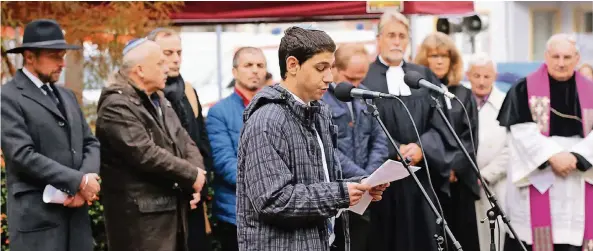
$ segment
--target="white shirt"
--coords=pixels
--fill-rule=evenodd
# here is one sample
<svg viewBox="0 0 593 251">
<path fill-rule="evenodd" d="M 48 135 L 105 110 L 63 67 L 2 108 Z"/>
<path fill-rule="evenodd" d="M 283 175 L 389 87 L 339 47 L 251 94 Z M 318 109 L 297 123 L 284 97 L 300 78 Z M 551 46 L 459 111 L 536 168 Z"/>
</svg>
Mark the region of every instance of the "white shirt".
<svg viewBox="0 0 593 251">
<path fill-rule="evenodd" d="M 390 66 L 383 60 L 381 56 L 379 56 L 379 61 L 385 65 L 389 67 L 386 73 L 386 77 L 388 90 L 390 94 L 401 96 L 411 96 L 411 90 L 404 81 L 404 76 L 405 74 L 402 67 L 403 65 L 403 59 L 398 66 Z"/>
<path fill-rule="evenodd" d="M 452 108 L 451 100 L 449 98 L 445 98 L 446 105 L 447 109 L 451 110 Z M 441 83 L 441 86 L 443 90 L 448 91 L 448 87 L 445 85 Z"/>
<path fill-rule="evenodd" d="M 330 182 L 329 173 L 323 143 L 321 138 L 319 134 L 315 128 L 312 128 L 315 132 L 318 143 L 321 151 L 322 163 L 324 173 L 325 177 L 325 182 Z M 329 241 L 330 245 L 332 244 L 335 238 L 334 230 L 335 222 L 335 218 L 337 217 L 331 217 L 330 220 L 330 230 L 329 228 L 330 234 Z M 310 106 L 310 103 L 308 104 L 303 101 L 303 100 L 293 93 L 288 90 L 289 89 L 282 87 L 285 89 L 299 102 L 305 105 Z"/>
<path fill-rule="evenodd" d="M 30 72 L 24 67 L 23 66 L 22 70 L 25 75 L 41 90 L 44 95 L 47 95 L 46 91 L 41 88 L 44 85 L 48 86 L 49 89 L 53 91 L 55 91 L 46 83 L 44 83 L 37 77 Z"/>
</svg>

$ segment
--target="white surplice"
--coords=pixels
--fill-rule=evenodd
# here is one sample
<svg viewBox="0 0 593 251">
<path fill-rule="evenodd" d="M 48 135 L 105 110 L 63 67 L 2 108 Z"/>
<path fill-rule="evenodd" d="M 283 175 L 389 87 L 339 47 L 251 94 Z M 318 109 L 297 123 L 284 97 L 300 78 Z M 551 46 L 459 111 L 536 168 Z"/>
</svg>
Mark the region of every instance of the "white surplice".
<svg viewBox="0 0 593 251">
<path fill-rule="evenodd" d="M 510 127 L 509 138 L 509 147 L 511 154 L 511 161 L 508 166 L 507 173 L 509 177 L 507 184 L 507 211 L 512 224 L 520 239 L 531 245 L 532 241 L 530 209 L 529 184 L 538 184 L 539 189 L 550 189 L 550 197 L 553 240 L 555 244 L 567 244 L 575 246 L 582 246 L 584 231 L 584 188 L 585 182 L 593 184 L 593 167 L 586 172 L 574 170 L 567 177 L 555 176 L 550 166 L 541 171 L 537 168 L 555 154 L 565 151 L 578 153 L 593 164 L 593 131 L 584 138 L 578 137 L 563 137 L 555 136 L 547 137 L 541 134 L 535 122 L 529 122 L 514 125 Z"/>
</svg>

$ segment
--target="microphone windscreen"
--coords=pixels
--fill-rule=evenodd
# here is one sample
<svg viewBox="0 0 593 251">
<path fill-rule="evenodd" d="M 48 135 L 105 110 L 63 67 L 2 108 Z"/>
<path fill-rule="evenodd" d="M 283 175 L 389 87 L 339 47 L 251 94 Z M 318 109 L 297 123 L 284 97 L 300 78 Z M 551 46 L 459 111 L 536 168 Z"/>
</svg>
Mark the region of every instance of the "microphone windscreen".
<svg viewBox="0 0 593 251">
<path fill-rule="evenodd" d="M 347 82 L 340 82 L 334 89 L 334 94 L 338 100 L 342 101 L 343 102 L 349 102 L 353 100 L 354 99 L 350 96 L 351 91 L 354 87 L 353 85 Z"/>
<path fill-rule="evenodd" d="M 404 82 L 411 88 L 416 89 L 420 88 L 419 81 L 424 78 L 420 73 L 413 71 L 408 71 L 404 76 Z"/>
</svg>

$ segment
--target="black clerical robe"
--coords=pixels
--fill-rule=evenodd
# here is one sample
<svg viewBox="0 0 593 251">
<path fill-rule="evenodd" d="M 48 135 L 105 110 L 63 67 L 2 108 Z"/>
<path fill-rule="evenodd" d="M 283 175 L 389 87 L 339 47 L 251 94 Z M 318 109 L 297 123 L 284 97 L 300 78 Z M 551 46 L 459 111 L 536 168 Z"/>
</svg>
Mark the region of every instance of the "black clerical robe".
<svg viewBox="0 0 593 251">
<path fill-rule="evenodd" d="M 574 118 L 582 118 L 578 95 L 574 76 L 567 81 L 558 81 L 549 76 L 550 91 L 550 107 L 564 116 L 558 116 L 555 111 L 550 113 L 549 130 L 550 137 L 554 136 L 567 137 L 585 137 L 582 124 Z M 514 125 L 531 122 L 535 122 L 529 107 L 527 85 L 526 79 L 522 79 L 515 85 L 508 92 L 499 113 L 498 120 L 501 126 L 509 128 Z M 512 201 L 508 201 L 508 212 L 511 219 L 511 223 L 518 232 L 521 238 L 521 228 L 524 228 L 521 219 L 513 218 L 513 206 L 518 206 Z M 583 172 L 591 168 L 591 163 L 581 155 L 577 153 L 573 153 L 577 158 L 578 162 L 577 167 L 578 171 Z M 511 238 L 506 234 L 504 251 L 520 251 L 521 249 L 516 240 Z M 565 244 L 555 244 L 553 250 L 556 251 L 580 251 L 582 247 Z M 539 169 L 551 168 L 546 162 L 539 166 Z M 532 249 L 532 245 L 528 245 L 524 242 L 528 251 Z"/>
<path fill-rule="evenodd" d="M 433 235 L 438 232 L 443 235 L 442 231 L 436 224 L 435 216 L 412 177 L 408 177 L 391 183 L 390 187 L 385 191 L 381 201 L 371 204 L 371 230 L 369 238 L 369 251 L 419 251 L 437 251 L 436 244 Z M 450 170 L 446 164 L 446 158 L 453 158 L 447 155 L 456 144 L 443 138 L 448 131 L 433 105 L 433 101 L 427 89 L 411 89 L 411 96 L 399 96 L 412 115 L 421 140 L 432 181 L 442 183 L 442 179 L 448 179 Z M 397 145 L 415 143 L 419 141 L 407 112 L 399 101 L 391 100 L 375 100 L 380 116 Z M 369 72 L 363 81 L 364 85 L 373 91 L 388 93 L 386 74 L 388 67 L 381 63 L 378 59 L 370 65 Z M 423 167 L 415 173 L 431 200 L 438 206 L 428 178 L 427 168 L 422 160 L 417 166 Z M 438 80 L 428 68 L 410 63 L 404 63 L 402 67 L 404 72 L 415 71 L 425 76 L 426 80 L 438 84 Z M 396 159 L 396 150 L 389 144 L 389 159 Z M 438 97 L 440 103 L 444 105 L 444 98 Z M 449 187 L 436 188 L 447 191 Z"/>
<path fill-rule="evenodd" d="M 464 250 L 479 250 L 479 240 L 477 230 L 477 224 L 475 206 L 475 201 L 479 199 L 479 192 L 480 192 L 477 175 L 470 162 L 459 147 L 453 154 L 454 158 L 449 160 L 448 164 L 455 174 L 457 181 L 449 184 L 451 192 L 447 193 L 437 189 L 437 194 L 443 208 L 444 216 L 450 227 L 452 232 L 461 245 Z M 449 120 L 453 128 L 475 163 L 478 144 L 478 114 L 477 105 L 471 90 L 461 85 L 455 85 L 453 86 L 448 86 L 448 91 L 454 94 L 462 102 L 468 113 L 467 117 L 460 103 L 455 100 L 450 100 L 449 115 Z M 449 250 L 455 250 L 452 241 L 448 241 Z M 443 85 L 447 86 L 447 78 L 440 80 Z M 451 182 L 448 180 L 443 180 L 443 182 Z M 439 184 L 436 186 L 443 186 L 443 184 Z"/>
</svg>

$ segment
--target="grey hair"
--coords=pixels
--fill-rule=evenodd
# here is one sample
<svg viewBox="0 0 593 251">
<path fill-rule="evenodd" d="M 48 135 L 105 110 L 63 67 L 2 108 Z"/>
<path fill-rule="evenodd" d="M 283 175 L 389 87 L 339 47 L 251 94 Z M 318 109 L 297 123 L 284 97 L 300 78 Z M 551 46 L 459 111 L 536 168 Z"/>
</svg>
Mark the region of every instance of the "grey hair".
<svg viewBox="0 0 593 251">
<path fill-rule="evenodd" d="M 397 11 L 393 10 L 388 10 L 382 14 L 378 27 L 377 34 L 378 37 L 381 33 L 382 29 L 387 23 L 395 21 L 403 24 L 408 32 L 408 34 L 410 34 L 409 27 L 409 20 L 404 15 Z"/>
<path fill-rule="evenodd" d="M 153 30 L 147 35 L 147 39 L 152 41 L 156 41 L 157 38 L 162 36 L 163 37 L 176 36 L 180 38 L 182 38 L 181 37 L 178 32 L 172 29 L 168 28 L 157 28 Z"/>
<path fill-rule="evenodd" d="M 472 68 L 470 67 L 477 66 L 483 66 L 487 65 L 491 63 L 496 73 L 497 67 L 497 65 L 491 58 L 487 53 L 482 52 L 478 52 L 470 56 L 469 60 L 468 61 L 468 70 Z"/>
<path fill-rule="evenodd" d="M 137 65 L 137 62 L 131 61 L 133 60 L 123 61 L 119 69 L 122 74 L 127 75 L 129 74 L 132 68 L 136 65 Z"/>
<path fill-rule="evenodd" d="M 146 47 L 153 46 L 159 47 L 155 42 L 145 39 L 139 42 L 135 45 L 129 46 L 130 48 L 124 53 L 123 57 L 122 64 L 119 69 L 122 74 L 128 75 L 133 68 L 140 63 L 145 60 L 148 55 L 145 51 Z"/>
<path fill-rule="evenodd" d="M 246 52 L 255 53 L 261 53 L 263 56 L 263 52 L 260 48 L 252 47 L 241 47 L 234 53 L 232 64 L 233 64 L 233 68 L 237 68 L 239 65 L 239 57 L 240 57 L 242 53 Z"/>
<path fill-rule="evenodd" d="M 546 51 L 549 51 L 554 44 L 558 42 L 563 41 L 568 42 L 574 46 L 577 54 L 580 54 L 579 49 L 575 42 L 577 42 L 575 36 L 569 34 L 563 33 L 558 33 L 560 34 L 555 34 L 549 38 L 547 42 L 546 43 Z"/>
</svg>

